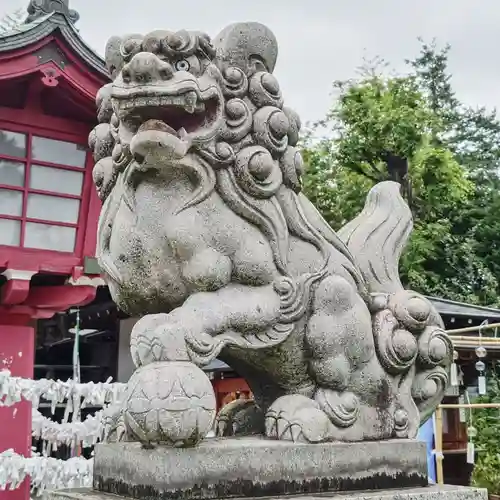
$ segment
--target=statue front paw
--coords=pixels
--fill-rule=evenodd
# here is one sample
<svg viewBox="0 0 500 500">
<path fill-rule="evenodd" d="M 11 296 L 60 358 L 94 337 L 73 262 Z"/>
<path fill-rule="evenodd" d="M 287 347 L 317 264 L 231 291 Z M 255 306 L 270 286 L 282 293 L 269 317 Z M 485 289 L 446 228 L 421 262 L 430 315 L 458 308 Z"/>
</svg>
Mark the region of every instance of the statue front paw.
<svg viewBox="0 0 500 500">
<path fill-rule="evenodd" d="M 319 407 L 318 403 L 302 395 L 288 395 L 280 398 L 273 403 L 266 414 L 265 427 L 266 436 L 269 438 L 296 442 L 317 443 L 323 442 L 331 440 L 334 431 L 333 426 L 328 417 Z"/>
<path fill-rule="evenodd" d="M 264 419 L 264 414 L 261 409 L 257 406 L 254 400 L 244 399 L 236 399 L 223 407 L 217 416 L 216 427 L 217 435 L 222 437 L 235 436 L 246 436 L 251 435 L 264 434 L 265 430 Z"/>
</svg>

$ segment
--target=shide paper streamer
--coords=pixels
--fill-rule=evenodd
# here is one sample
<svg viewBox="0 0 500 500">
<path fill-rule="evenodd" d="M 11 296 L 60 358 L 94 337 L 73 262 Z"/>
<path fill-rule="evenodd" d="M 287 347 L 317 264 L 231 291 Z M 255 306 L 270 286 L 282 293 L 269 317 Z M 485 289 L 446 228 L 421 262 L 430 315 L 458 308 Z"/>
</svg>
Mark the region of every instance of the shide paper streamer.
<svg viewBox="0 0 500 500">
<path fill-rule="evenodd" d="M 26 477 L 30 477 L 32 494 L 39 497 L 44 491 L 64 488 L 87 487 L 91 485 L 93 460 L 82 457 L 74 457 L 67 460 L 60 460 L 47 456 L 61 445 L 89 447 L 104 439 L 107 431 L 104 424 L 104 415 L 107 407 L 120 401 L 125 389 L 125 384 L 111 383 L 111 378 L 102 383 L 79 383 L 70 379 L 65 382 L 45 379 L 35 380 L 12 377 L 9 371 L 0 371 L 0 406 L 11 406 L 23 400 L 29 401 L 33 404 L 32 423 L 32 436 L 43 441 L 43 455 L 34 453 L 32 457 L 25 457 L 16 453 L 11 449 L 0 454 L 0 490 L 17 489 Z M 41 401 L 50 404 L 52 415 L 58 405 L 65 404 L 65 410 L 62 423 L 57 423 L 42 415 L 37 409 Z M 87 407 L 103 407 L 103 409 L 79 422 L 80 411 Z"/>
</svg>

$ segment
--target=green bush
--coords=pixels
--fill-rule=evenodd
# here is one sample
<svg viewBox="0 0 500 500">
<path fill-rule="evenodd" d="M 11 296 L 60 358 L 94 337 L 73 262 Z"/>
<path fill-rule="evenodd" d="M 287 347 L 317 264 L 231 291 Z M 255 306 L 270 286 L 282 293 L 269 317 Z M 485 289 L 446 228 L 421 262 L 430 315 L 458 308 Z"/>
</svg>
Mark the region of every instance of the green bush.
<svg viewBox="0 0 500 500">
<path fill-rule="evenodd" d="M 474 486 L 488 489 L 489 494 L 500 494 L 500 409 L 496 408 L 486 408 L 473 410 L 473 417 L 470 423 L 477 431 L 477 435 L 474 439 L 475 446 L 478 452 L 478 458 L 472 476 L 471 481 Z M 488 390 L 487 395 L 478 398 L 474 403 L 500 403 L 500 379 L 493 369 L 488 370 Z"/>
</svg>

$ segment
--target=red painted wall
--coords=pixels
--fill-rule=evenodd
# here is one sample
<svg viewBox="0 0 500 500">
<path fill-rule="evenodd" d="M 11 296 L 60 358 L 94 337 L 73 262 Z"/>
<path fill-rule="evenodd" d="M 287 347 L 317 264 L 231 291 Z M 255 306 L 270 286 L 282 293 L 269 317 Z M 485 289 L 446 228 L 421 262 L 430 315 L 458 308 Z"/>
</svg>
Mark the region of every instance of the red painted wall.
<svg viewBox="0 0 500 500">
<path fill-rule="evenodd" d="M 0 324 L 0 369 L 8 369 L 14 377 L 33 378 L 34 343 L 35 333 L 33 327 L 23 326 L 17 326 Z M 32 419 L 31 408 L 31 403 L 24 401 L 15 405 L 7 407 L 0 407 L 0 453 L 11 448 L 17 453 L 27 456 L 31 455 L 31 423 Z M 0 500 L 24 500 L 29 497 L 29 481 L 25 481 L 20 488 L 13 491 L 0 491 Z M 0 318 L 0 322 L 4 321 L 8 318 Z"/>
</svg>

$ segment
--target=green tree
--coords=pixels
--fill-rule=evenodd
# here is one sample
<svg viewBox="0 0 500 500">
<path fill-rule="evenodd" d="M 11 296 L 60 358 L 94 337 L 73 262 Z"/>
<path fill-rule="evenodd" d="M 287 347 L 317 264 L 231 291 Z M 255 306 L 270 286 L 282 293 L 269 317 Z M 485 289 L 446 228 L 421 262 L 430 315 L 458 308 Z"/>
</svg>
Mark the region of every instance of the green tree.
<svg viewBox="0 0 500 500">
<path fill-rule="evenodd" d="M 474 191 L 467 205 L 463 206 L 456 223 L 461 225 L 461 232 L 469 235 L 473 242 L 474 252 L 480 259 L 491 275 L 495 276 L 500 282 L 500 221 L 497 215 L 500 209 L 500 121 L 495 110 L 487 110 L 484 106 L 477 109 L 465 105 L 458 100 L 451 84 L 452 78 L 448 68 L 449 45 L 439 49 L 434 41 L 430 44 L 422 43 L 420 53 L 413 61 L 407 61 L 414 71 L 420 88 L 431 104 L 433 111 L 444 124 L 441 133 L 437 134 L 442 142 L 453 152 L 456 159 L 466 170 L 469 178 L 474 181 Z M 498 288 L 496 295 L 500 294 Z"/>
<path fill-rule="evenodd" d="M 434 40 L 430 45 L 421 40 L 421 50 L 416 58 L 407 62 L 414 72 L 414 77 L 420 90 L 426 98 L 432 111 L 442 124 L 441 129 L 435 131 L 435 135 L 454 153 L 457 161 L 465 167 L 471 176 L 479 181 L 479 188 L 485 183 L 490 184 L 492 179 L 497 179 L 500 165 L 500 123 L 495 110 L 487 110 L 484 106 L 477 109 L 465 105 L 458 100 L 451 84 L 452 77 L 448 69 L 448 58 L 451 48 L 448 44 L 443 48 L 439 48 Z"/>
<path fill-rule="evenodd" d="M 388 178 L 387 152 L 408 160 L 413 195 L 411 199 L 415 222 L 415 229 L 401 263 L 402 278 L 408 286 L 423 293 L 476 303 L 489 304 L 496 301 L 498 283 L 488 266 L 478 253 L 478 246 L 466 212 L 474 206 L 476 187 L 463 163 L 456 144 L 451 144 L 448 131 L 458 129 L 457 111 L 459 106 L 450 87 L 445 65 L 447 52 L 443 52 L 430 62 L 428 74 L 438 74 L 431 78 L 421 69 L 403 77 L 386 77 L 372 67 L 365 68 L 358 79 L 334 83 L 338 95 L 322 126 L 331 129 L 331 138 L 316 141 L 306 141 L 304 155 L 307 167 L 304 184 L 304 190 L 334 228 L 339 228 L 361 210 L 368 189 L 376 182 Z M 427 84 L 427 79 L 433 79 L 434 84 Z"/>
<path fill-rule="evenodd" d="M 490 494 L 500 494 L 500 456 L 499 452 L 500 440 L 500 417 L 499 410 L 495 408 L 484 408 L 472 410 L 468 425 L 476 430 L 477 435 L 473 437 L 473 441 L 478 452 L 478 460 L 476 464 L 471 478 L 473 485 L 482 488 L 487 488 Z M 498 370 L 494 365 L 489 367 L 488 384 L 488 388 L 487 395 L 478 397 L 474 402 L 484 404 L 500 402 L 500 380 L 498 374 Z"/>
</svg>

